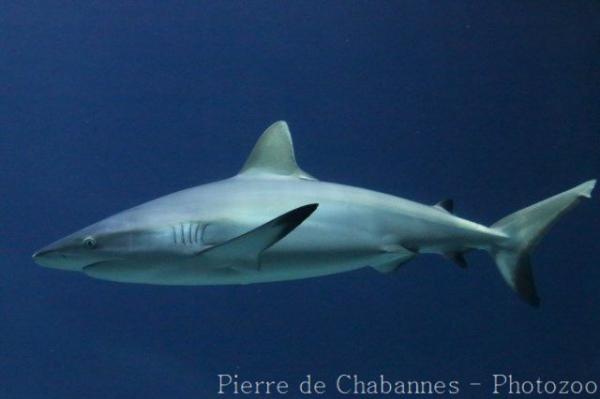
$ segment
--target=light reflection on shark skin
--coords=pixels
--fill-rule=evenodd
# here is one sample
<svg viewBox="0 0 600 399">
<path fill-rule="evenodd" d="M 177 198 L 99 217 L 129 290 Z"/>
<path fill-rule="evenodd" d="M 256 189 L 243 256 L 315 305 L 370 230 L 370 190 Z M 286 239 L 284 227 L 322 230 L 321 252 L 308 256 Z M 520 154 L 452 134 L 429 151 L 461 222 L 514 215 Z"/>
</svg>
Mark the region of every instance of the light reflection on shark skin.
<svg viewBox="0 0 600 399">
<path fill-rule="evenodd" d="M 119 213 L 74 233 L 39 250 L 32 256 L 38 264 L 53 268 L 82 272 L 92 277 L 120 282 L 172 285 L 216 285 L 262 283 L 315 277 L 349 271 L 370 266 L 383 273 L 392 272 L 421 253 L 442 254 L 462 267 L 466 267 L 465 252 L 477 249 L 489 252 L 494 259 L 502 276 L 511 288 L 532 306 L 540 305 L 528 255 L 554 222 L 583 198 L 590 197 L 596 182 L 592 180 L 512 214 L 488 227 L 452 215 L 452 201 L 446 200 L 432 206 L 365 189 L 317 180 L 297 166 L 289 128 L 285 122 L 277 122 L 267 129 L 259 139 L 240 173 L 228 179 L 195 187 L 168 195 Z"/>
</svg>

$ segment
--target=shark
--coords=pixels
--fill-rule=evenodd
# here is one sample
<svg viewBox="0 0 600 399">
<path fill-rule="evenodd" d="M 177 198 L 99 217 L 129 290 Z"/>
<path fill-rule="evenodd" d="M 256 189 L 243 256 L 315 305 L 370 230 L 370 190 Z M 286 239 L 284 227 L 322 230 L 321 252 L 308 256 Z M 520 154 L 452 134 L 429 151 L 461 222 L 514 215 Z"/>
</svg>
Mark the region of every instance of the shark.
<svg viewBox="0 0 600 399">
<path fill-rule="evenodd" d="M 370 267 L 384 274 L 391 274 L 420 254 L 441 254 L 463 268 L 467 266 L 465 254 L 473 250 L 483 250 L 490 254 L 507 285 L 529 304 L 538 307 L 540 302 L 533 275 L 530 253 L 555 222 L 584 198 L 590 198 L 596 182 L 591 180 L 507 216 L 488 227 L 453 215 L 453 201 L 445 200 L 433 205 L 424 204 L 367 189 L 318 180 L 298 166 L 288 125 L 282 120 L 268 127 L 258 140 L 239 173 L 233 177 L 172 193 L 108 217 L 44 247 L 33 254 L 33 260 L 40 266 L 83 273 L 90 277 L 117 282 L 168 285 L 230 285 L 274 282 L 330 275 Z"/>
</svg>

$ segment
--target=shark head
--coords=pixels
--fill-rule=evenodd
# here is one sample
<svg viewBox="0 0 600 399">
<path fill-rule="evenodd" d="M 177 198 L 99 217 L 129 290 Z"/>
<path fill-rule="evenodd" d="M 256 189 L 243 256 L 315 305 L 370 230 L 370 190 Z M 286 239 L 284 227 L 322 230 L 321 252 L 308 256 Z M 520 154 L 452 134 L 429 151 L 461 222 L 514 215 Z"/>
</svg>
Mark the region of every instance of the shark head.
<svg viewBox="0 0 600 399">
<path fill-rule="evenodd" d="M 158 259 L 172 255 L 172 243 L 173 231 L 170 227 L 166 228 L 148 228 L 137 223 L 126 213 L 108 218 L 69 235 L 40 249 L 33 254 L 33 260 L 41 266 L 58 269 L 74 271 L 83 271 L 87 267 L 99 264 L 136 261 L 145 258 Z"/>
<path fill-rule="evenodd" d="M 97 223 L 58 240 L 36 251 L 32 256 L 34 261 L 41 266 L 58 269 L 74 271 L 81 271 L 87 266 L 101 262 L 104 262 L 119 259 L 126 254 L 118 249 L 124 245 L 120 241 L 127 236 L 127 232 L 110 232 L 103 228 L 101 223 Z"/>
</svg>

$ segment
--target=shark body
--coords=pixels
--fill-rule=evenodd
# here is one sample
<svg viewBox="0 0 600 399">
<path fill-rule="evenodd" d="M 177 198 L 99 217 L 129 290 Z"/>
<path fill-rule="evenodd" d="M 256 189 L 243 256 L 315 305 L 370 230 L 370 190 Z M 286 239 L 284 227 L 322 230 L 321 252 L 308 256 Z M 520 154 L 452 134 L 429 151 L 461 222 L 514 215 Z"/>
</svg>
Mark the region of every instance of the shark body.
<svg viewBox="0 0 600 399">
<path fill-rule="evenodd" d="M 267 129 L 258 141 L 240 173 L 231 178 L 173 193 L 112 216 L 68 236 L 40 250 L 33 255 L 35 261 L 44 266 L 82 272 L 92 277 L 120 282 L 174 285 L 210 285 L 259 283 L 307 278 L 349 271 L 370 266 L 383 273 L 392 272 L 421 253 L 440 253 L 463 267 L 467 266 L 463 254 L 474 249 L 486 250 L 493 256 L 504 279 L 524 300 L 533 305 L 539 304 L 529 259 L 529 252 L 554 222 L 583 197 L 590 197 L 595 181 L 590 181 L 508 216 L 489 228 L 453 215 L 451 201 L 445 201 L 432 206 L 365 189 L 316 180 L 297 166 L 288 125 L 284 122 L 277 122 Z"/>
</svg>

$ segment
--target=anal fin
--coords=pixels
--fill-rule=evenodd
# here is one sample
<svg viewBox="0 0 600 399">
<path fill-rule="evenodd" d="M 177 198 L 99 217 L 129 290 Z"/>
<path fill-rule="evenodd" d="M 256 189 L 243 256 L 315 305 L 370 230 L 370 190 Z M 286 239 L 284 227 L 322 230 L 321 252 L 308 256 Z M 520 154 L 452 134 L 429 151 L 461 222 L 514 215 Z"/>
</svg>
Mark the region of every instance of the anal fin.
<svg viewBox="0 0 600 399">
<path fill-rule="evenodd" d="M 461 268 L 467 268 L 468 264 L 464 256 L 464 252 L 451 252 L 445 254 L 445 257 L 452 261 Z"/>
</svg>

